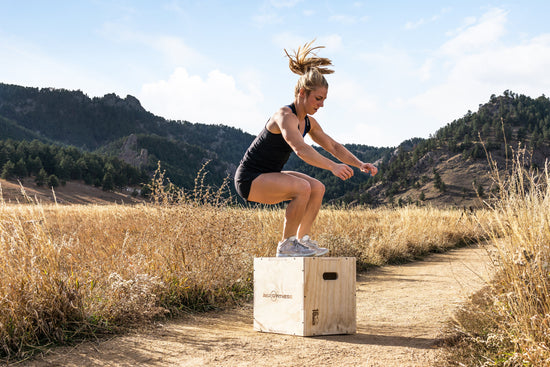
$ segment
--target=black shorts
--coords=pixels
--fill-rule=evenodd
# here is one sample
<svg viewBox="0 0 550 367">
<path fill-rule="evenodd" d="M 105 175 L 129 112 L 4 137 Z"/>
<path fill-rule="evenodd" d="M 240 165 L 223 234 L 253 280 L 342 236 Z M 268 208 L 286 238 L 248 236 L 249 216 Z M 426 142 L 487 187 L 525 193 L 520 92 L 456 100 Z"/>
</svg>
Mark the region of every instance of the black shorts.
<svg viewBox="0 0 550 367">
<path fill-rule="evenodd" d="M 255 171 L 247 169 L 240 164 L 235 173 L 234 183 L 237 193 L 244 199 L 248 202 L 248 197 L 250 193 L 251 185 L 253 180 L 264 172 Z"/>
</svg>

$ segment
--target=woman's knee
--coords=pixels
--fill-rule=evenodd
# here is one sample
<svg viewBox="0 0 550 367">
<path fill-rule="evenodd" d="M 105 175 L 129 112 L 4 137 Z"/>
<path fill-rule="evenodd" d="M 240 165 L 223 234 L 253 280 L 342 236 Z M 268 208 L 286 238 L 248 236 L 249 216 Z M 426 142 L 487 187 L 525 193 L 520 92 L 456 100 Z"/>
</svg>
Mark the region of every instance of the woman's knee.
<svg viewBox="0 0 550 367">
<path fill-rule="evenodd" d="M 301 179 L 297 179 L 294 183 L 294 193 L 295 197 L 304 197 L 309 198 L 312 193 L 312 188 L 309 182 L 305 180 Z"/>
<path fill-rule="evenodd" d="M 311 191 L 311 195 L 314 196 L 324 196 L 325 190 L 325 185 L 321 182 L 317 180 L 314 180 L 310 182 Z"/>
</svg>

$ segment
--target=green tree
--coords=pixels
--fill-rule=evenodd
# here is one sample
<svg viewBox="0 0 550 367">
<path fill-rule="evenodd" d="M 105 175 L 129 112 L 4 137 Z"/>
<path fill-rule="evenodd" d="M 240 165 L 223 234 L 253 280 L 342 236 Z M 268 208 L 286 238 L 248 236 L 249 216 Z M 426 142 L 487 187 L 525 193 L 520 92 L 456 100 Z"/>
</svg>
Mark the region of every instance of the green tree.
<svg viewBox="0 0 550 367">
<path fill-rule="evenodd" d="M 27 167 L 29 176 L 30 175 L 37 175 L 40 170 L 44 168 L 43 167 L 40 157 L 37 156 L 33 159 L 29 159 L 27 162 Z"/>
<path fill-rule="evenodd" d="M 53 188 L 58 187 L 60 183 L 58 177 L 54 174 L 53 174 L 48 177 L 47 182 L 48 187 Z"/>
<path fill-rule="evenodd" d="M 65 155 L 60 154 L 61 158 L 59 161 L 59 165 L 57 166 L 56 173 L 58 177 L 62 180 L 67 180 L 71 179 L 71 175 L 74 169 L 75 165 L 74 161 L 71 156 Z"/>
<path fill-rule="evenodd" d="M 107 172 L 104 176 L 102 183 L 102 189 L 105 191 L 109 191 L 114 189 L 114 182 L 113 175 L 109 172 Z"/>
<path fill-rule="evenodd" d="M 28 172 L 26 164 L 24 159 L 22 158 L 20 158 L 15 165 L 15 175 L 20 178 L 26 177 L 28 176 Z"/>
<path fill-rule="evenodd" d="M 36 185 L 39 186 L 43 186 L 46 182 L 48 178 L 46 171 L 45 172 L 44 168 L 41 168 L 39 172 L 37 174 L 35 180 Z"/>
<path fill-rule="evenodd" d="M 438 172 L 435 172 L 434 175 L 434 185 L 439 191 L 444 192 L 446 191 L 446 186 Z"/>
<path fill-rule="evenodd" d="M 6 149 L 7 148 L 2 147 L 2 145 L 0 145 L 0 167 L 3 167 L 5 163 L 9 160 L 9 155 Z"/>
<path fill-rule="evenodd" d="M 15 164 L 10 160 L 8 160 L 4 165 L 2 170 L 1 177 L 4 179 L 10 179 L 14 177 L 15 175 Z"/>
</svg>

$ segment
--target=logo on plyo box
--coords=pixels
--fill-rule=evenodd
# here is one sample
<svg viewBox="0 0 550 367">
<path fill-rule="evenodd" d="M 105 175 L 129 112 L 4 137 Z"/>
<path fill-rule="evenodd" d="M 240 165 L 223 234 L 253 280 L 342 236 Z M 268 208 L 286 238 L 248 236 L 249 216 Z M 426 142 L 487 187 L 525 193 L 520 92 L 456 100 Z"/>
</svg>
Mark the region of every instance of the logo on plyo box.
<svg viewBox="0 0 550 367">
<path fill-rule="evenodd" d="M 274 289 L 271 293 L 265 293 L 263 294 L 263 298 L 269 298 L 274 302 L 278 301 L 280 299 L 292 299 L 292 295 L 286 294 L 277 293 Z"/>
<path fill-rule="evenodd" d="M 314 309 L 313 311 L 312 309 L 312 324 L 313 326 L 318 324 L 319 320 L 319 311 L 318 309 Z"/>
</svg>

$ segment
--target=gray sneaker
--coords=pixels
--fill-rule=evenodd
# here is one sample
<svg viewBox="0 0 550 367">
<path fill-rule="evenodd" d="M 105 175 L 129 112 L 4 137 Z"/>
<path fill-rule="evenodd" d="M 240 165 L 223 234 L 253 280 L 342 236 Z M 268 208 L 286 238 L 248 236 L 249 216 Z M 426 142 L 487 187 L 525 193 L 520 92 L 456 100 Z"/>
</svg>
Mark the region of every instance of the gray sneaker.
<svg viewBox="0 0 550 367">
<path fill-rule="evenodd" d="M 315 256 L 321 256 L 326 254 L 330 251 L 326 248 L 320 247 L 319 246 L 317 242 L 310 239 L 309 235 L 306 235 L 301 238 L 303 239 L 298 240 L 301 244 L 305 246 L 311 250 L 315 251 Z"/>
<path fill-rule="evenodd" d="M 277 249 L 276 257 L 309 257 L 315 255 L 315 251 L 310 249 L 299 242 L 295 236 L 292 236 L 287 239 L 283 241 L 279 242 Z"/>
</svg>

